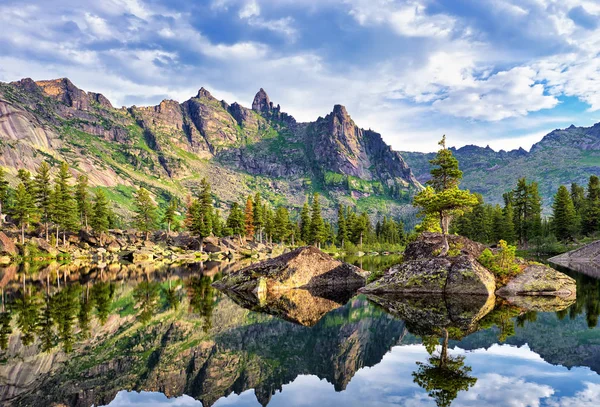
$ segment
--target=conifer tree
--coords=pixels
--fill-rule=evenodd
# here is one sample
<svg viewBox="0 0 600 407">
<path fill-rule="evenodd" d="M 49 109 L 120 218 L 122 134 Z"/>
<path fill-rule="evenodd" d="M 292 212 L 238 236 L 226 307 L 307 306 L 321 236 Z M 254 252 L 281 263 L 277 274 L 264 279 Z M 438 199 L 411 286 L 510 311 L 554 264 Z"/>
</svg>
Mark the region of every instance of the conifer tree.
<svg viewBox="0 0 600 407">
<path fill-rule="evenodd" d="M 453 156 L 451 151 L 446 148 L 446 142 L 445 135 L 439 143 L 442 148 L 438 152 L 436 158 L 429 162 L 435 167 L 431 171 L 432 178 L 428 183 L 426 189 L 422 191 L 414 197 L 413 205 L 420 208 L 424 214 L 435 214 L 438 218 L 442 232 L 444 248 L 441 250 L 440 257 L 446 255 L 449 249 L 447 238 L 450 222 L 453 217 L 458 216 L 470 210 L 478 202 L 477 197 L 472 194 L 468 191 L 460 190 L 458 186 L 462 177 L 462 172 L 458 167 L 458 161 Z"/>
<path fill-rule="evenodd" d="M 17 178 L 22 182 L 30 195 L 30 196 L 34 197 L 35 195 L 35 184 L 31 176 L 31 174 L 28 170 L 24 169 L 19 169 L 17 174 Z"/>
<path fill-rule="evenodd" d="M 339 243 L 340 247 L 344 247 L 344 245 L 348 237 L 348 228 L 345 213 L 346 212 L 344 207 L 341 203 L 338 207 L 338 223 L 337 221 L 338 226 L 337 241 Z"/>
<path fill-rule="evenodd" d="M 93 200 L 91 215 L 90 220 L 90 224 L 93 230 L 98 233 L 105 232 L 109 229 L 109 203 L 105 194 L 102 189 L 98 189 L 95 191 L 94 202 Z"/>
<path fill-rule="evenodd" d="M 87 175 L 80 174 L 77 178 L 75 189 L 75 198 L 76 202 L 81 225 L 87 230 L 92 207 L 90 201 L 88 189 L 89 185 L 89 181 Z"/>
<path fill-rule="evenodd" d="M 276 241 L 280 243 L 284 243 L 288 241 L 288 239 L 292 232 L 291 229 L 291 223 L 289 217 L 289 211 L 283 206 L 281 206 L 276 209 L 274 223 L 274 228 L 273 237 Z"/>
<path fill-rule="evenodd" d="M 516 241 L 516 237 L 514 225 L 514 217 L 513 219 L 514 211 L 511 201 L 507 201 L 506 205 L 503 209 L 503 215 L 504 219 L 502 240 L 505 240 L 507 243 L 512 244 Z"/>
<path fill-rule="evenodd" d="M 584 218 L 585 202 L 585 187 L 581 186 L 576 183 L 572 183 L 570 192 L 571 194 L 571 198 L 573 202 L 576 214 L 576 224 L 577 234 L 581 233 L 582 223 Z"/>
<path fill-rule="evenodd" d="M 254 218 L 253 201 L 251 196 L 248 196 L 246 203 L 244 213 L 245 236 L 248 238 L 253 238 L 254 234 Z"/>
<path fill-rule="evenodd" d="M 17 221 L 21 228 L 21 243 L 24 244 L 25 227 L 29 223 L 31 215 L 34 209 L 33 204 L 33 200 L 31 196 L 27 190 L 23 182 L 20 182 L 17 187 L 15 196 L 15 200 L 11 215 Z"/>
<path fill-rule="evenodd" d="M 308 201 L 306 201 L 303 206 L 300 216 L 300 226 L 299 224 L 300 232 L 300 238 L 303 242 L 308 243 L 310 239 L 310 226 L 311 222 L 310 217 L 310 211 Z"/>
<path fill-rule="evenodd" d="M 8 198 L 9 186 L 8 181 L 4 178 L 6 178 L 6 172 L 3 167 L 0 167 L 0 227 L 3 225 L 4 217 L 3 215 L 6 210 L 8 202 Z"/>
<path fill-rule="evenodd" d="M 212 231 L 213 207 L 211 193 L 211 188 L 206 178 L 202 178 L 200 185 L 200 190 L 198 200 L 199 205 L 193 219 L 194 229 L 201 239 L 202 239 L 211 235 Z"/>
<path fill-rule="evenodd" d="M 583 232 L 588 235 L 593 234 L 600 230 L 600 179 L 596 176 L 591 176 L 588 183 L 586 200 L 584 212 L 583 227 Z"/>
<path fill-rule="evenodd" d="M 265 204 L 263 207 L 262 212 L 264 228 L 264 237 L 266 242 L 267 238 L 269 243 L 272 243 L 273 236 L 274 230 L 274 219 L 275 215 L 273 211 Z"/>
<path fill-rule="evenodd" d="M 136 227 L 140 231 L 145 233 L 145 239 L 148 240 L 150 232 L 155 229 L 157 216 L 156 211 L 156 206 L 152 200 L 148 191 L 142 187 L 136 192 L 134 197 L 135 211 L 136 214 L 134 218 Z"/>
<path fill-rule="evenodd" d="M 265 226 L 265 221 L 264 216 L 265 218 L 264 208 L 261 200 L 261 196 L 259 192 L 257 192 L 254 197 L 253 206 L 253 213 L 254 229 L 260 243 L 262 243 L 263 239 L 263 229 Z"/>
<path fill-rule="evenodd" d="M 168 206 L 162 219 L 162 223 L 167 225 L 167 232 L 170 233 L 171 231 L 171 227 L 175 219 L 177 208 L 177 203 L 175 199 L 176 198 L 172 198 Z"/>
<path fill-rule="evenodd" d="M 213 230 L 213 234 L 216 236 L 223 236 L 223 224 L 220 212 L 217 208 L 216 210 L 213 210 L 212 226 Z"/>
<path fill-rule="evenodd" d="M 323 243 L 327 237 L 327 231 L 322 217 L 319 200 L 319 194 L 315 193 L 313 196 L 311 212 L 310 228 L 309 237 L 309 242 L 316 245 L 319 249 L 321 247 L 321 243 Z"/>
<path fill-rule="evenodd" d="M 237 235 L 241 238 L 245 231 L 245 223 L 244 214 L 237 202 L 233 202 L 231 206 L 229 215 L 226 222 L 227 228 L 229 228 L 233 235 Z"/>
<path fill-rule="evenodd" d="M 51 217 L 52 205 L 52 192 L 50 180 L 50 167 L 47 162 L 43 161 L 40 165 L 34 178 L 35 191 L 34 200 L 40 216 L 40 219 L 44 226 L 46 240 L 48 240 L 48 236 L 49 222 Z"/>
<path fill-rule="evenodd" d="M 574 238 L 575 232 L 575 228 L 576 214 L 574 205 L 570 194 L 565 186 L 561 185 L 559 188 L 557 193 L 554 198 L 553 209 L 553 230 L 558 240 L 566 241 Z"/>
<path fill-rule="evenodd" d="M 54 185 L 54 190 L 52 198 L 53 204 L 53 217 L 57 227 L 57 241 L 58 239 L 59 227 L 63 232 L 63 245 L 66 245 L 66 233 L 76 228 L 77 224 L 77 209 L 73 194 L 72 187 L 69 182 L 72 177 L 67 164 L 63 162 L 60 167 L 58 173 L 55 178 Z"/>
</svg>

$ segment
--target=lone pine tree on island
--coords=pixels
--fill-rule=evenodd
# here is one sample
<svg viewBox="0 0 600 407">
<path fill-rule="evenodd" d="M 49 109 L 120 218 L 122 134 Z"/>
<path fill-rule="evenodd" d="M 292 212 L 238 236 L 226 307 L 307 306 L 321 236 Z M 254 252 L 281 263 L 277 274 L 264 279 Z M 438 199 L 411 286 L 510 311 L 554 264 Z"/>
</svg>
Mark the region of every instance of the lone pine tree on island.
<svg viewBox="0 0 600 407">
<path fill-rule="evenodd" d="M 471 193 L 467 190 L 460 190 L 458 187 L 463 174 L 458 167 L 458 160 L 455 158 L 450 150 L 446 148 L 446 138 L 445 134 L 439 144 L 442 148 L 438 152 L 435 158 L 429 161 L 434 166 L 431 170 L 432 179 L 428 182 L 426 188 L 417 194 L 414 198 L 413 205 L 421 210 L 423 216 L 433 215 L 438 218 L 443 237 L 443 248 L 439 256 L 445 256 L 449 250 L 449 246 L 447 238 L 450 222 L 453 218 L 471 210 L 478 202 L 477 196 Z"/>
</svg>

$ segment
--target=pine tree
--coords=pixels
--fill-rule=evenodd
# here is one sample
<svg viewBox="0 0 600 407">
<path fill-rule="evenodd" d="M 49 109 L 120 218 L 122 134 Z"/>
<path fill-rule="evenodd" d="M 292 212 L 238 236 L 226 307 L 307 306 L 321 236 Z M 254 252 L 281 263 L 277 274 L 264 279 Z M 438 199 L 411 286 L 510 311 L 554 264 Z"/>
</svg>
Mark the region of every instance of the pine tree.
<svg viewBox="0 0 600 407">
<path fill-rule="evenodd" d="M 554 198 L 553 209 L 553 230 L 558 240 L 566 241 L 574 238 L 575 232 L 576 211 L 570 194 L 566 187 L 561 185 L 559 188 L 557 193 Z"/>
<path fill-rule="evenodd" d="M 229 215 L 226 222 L 227 228 L 229 228 L 232 234 L 240 237 L 244 234 L 245 230 L 245 223 L 244 214 L 237 202 L 233 202 L 231 206 Z"/>
<path fill-rule="evenodd" d="M 213 208 L 211 192 L 211 187 L 206 178 L 202 178 L 200 185 L 200 190 L 198 200 L 199 205 L 193 219 L 194 229 L 201 239 L 203 239 L 211 235 L 212 231 Z"/>
<path fill-rule="evenodd" d="M 50 220 L 52 207 L 52 200 L 51 198 L 52 192 L 50 180 L 50 167 L 47 162 L 43 161 L 40 165 L 34 178 L 35 192 L 34 198 L 35 204 L 40 215 L 40 219 L 44 226 L 46 240 L 48 240 L 48 224 Z"/>
<path fill-rule="evenodd" d="M 594 234 L 600 230 L 600 179 L 596 176 L 591 176 L 588 183 L 587 192 L 583 220 L 583 232 L 588 235 Z"/>
<path fill-rule="evenodd" d="M 0 227 L 2 226 L 4 221 L 3 210 L 5 211 L 8 203 L 8 198 L 9 186 L 8 181 L 4 178 L 6 178 L 6 173 L 2 166 L 0 168 Z"/>
<path fill-rule="evenodd" d="M 88 191 L 89 182 L 87 175 L 82 174 L 77 177 L 77 180 L 75 190 L 75 198 L 76 202 L 81 225 L 82 224 L 87 231 L 88 227 L 89 217 L 92 209 Z"/>
<path fill-rule="evenodd" d="M 319 194 L 315 193 L 313 196 L 311 211 L 310 229 L 309 236 L 309 242 L 315 245 L 320 248 L 322 243 L 324 242 L 327 237 L 327 231 L 322 217 L 319 200 Z"/>
<path fill-rule="evenodd" d="M 58 173 L 55 178 L 54 190 L 52 198 L 53 204 L 53 217 L 57 227 L 57 241 L 58 239 L 59 227 L 63 232 L 63 245 L 66 245 L 66 232 L 74 230 L 77 226 L 77 209 L 73 194 L 72 187 L 69 182 L 72 177 L 67 164 L 63 162 L 60 167 Z"/>
<path fill-rule="evenodd" d="M 244 214 L 245 236 L 248 238 L 253 238 L 254 234 L 254 218 L 253 201 L 251 196 L 249 196 L 246 202 Z"/>
<path fill-rule="evenodd" d="M 275 226 L 274 221 L 275 215 L 273 211 L 265 204 L 263 206 L 262 213 L 264 226 L 264 230 L 265 242 L 268 240 L 269 243 L 272 243 L 273 235 Z"/>
<path fill-rule="evenodd" d="M 438 217 L 443 238 L 443 248 L 439 256 L 445 256 L 449 250 L 449 246 L 447 236 L 451 219 L 471 210 L 478 202 L 477 197 L 468 191 L 460 190 L 458 186 L 462 177 L 462 173 L 458 167 L 458 161 L 453 156 L 451 151 L 446 148 L 446 142 L 445 135 L 439 143 L 442 148 L 438 152 L 436 158 L 430 161 L 431 164 L 438 167 L 431 170 L 432 179 L 428 182 L 428 186 L 414 197 L 413 205 L 421 209 L 423 214 L 435 215 Z"/>
<path fill-rule="evenodd" d="M 213 234 L 216 236 L 223 236 L 223 224 L 220 212 L 218 209 L 213 211 L 212 226 L 213 230 Z"/>
<path fill-rule="evenodd" d="M 134 219 L 137 229 L 145 233 L 145 239 L 149 240 L 149 233 L 155 228 L 157 216 L 156 213 L 156 206 L 152 200 L 148 191 L 142 187 L 136 192 L 134 197 L 135 211 L 136 214 Z"/>
<path fill-rule="evenodd" d="M 98 188 L 95 193 L 94 200 L 92 207 L 91 215 L 90 220 L 90 224 L 93 230 L 98 233 L 105 232 L 109 229 L 110 222 L 109 221 L 109 203 L 103 190 Z"/>
<path fill-rule="evenodd" d="M 172 232 L 171 231 L 171 226 L 175 220 L 176 213 L 177 209 L 177 204 L 176 199 L 172 198 L 168 206 L 162 219 L 162 224 L 166 224 L 168 233 Z"/>
<path fill-rule="evenodd" d="M 259 242 L 263 242 L 263 229 L 266 223 L 264 217 L 265 217 L 264 208 L 261 200 L 261 196 L 259 192 L 257 192 L 254 197 L 253 206 L 253 211 L 254 229 L 258 237 Z"/>
<path fill-rule="evenodd" d="M 582 223 L 584 218 L 585 202 L 586 204 L 585 195 L 585 187 L 581 186 L 576 183 L 571 183 L 571 198 L 573 202 L 576 214 L 576 224 L 577 234 L 581 234 Z"/>
<path fill-rule="evenodd" d="M 25 227 L 29 223 L 31 215 L 34 210 L 33 204 L 33 200 L 31 196 L 27 190 L 23 182 L 18 184 L 16 191 L 14 207 L 13 206 L 11 216 L 17 221 L 21 228 L 21 243 L 24 244 Z"/>
<path fill-rule="evenodd" d="M 506 205 L 503 209 L 503 215 L 504 219 L 503 232 L 502 240 L 504 240 L 509 244 L 513 244 L 516 240 L 516 235 L 514 225 L 514 217 L 513 219 L 514 211 L 511 201 L 508 201 Z"/>
<path fill-rule="evenodd" d="M 341 248 L 345 246 L 344 245 L 348 237 L 348 228 L 345 213 L 345 208 L 341 203 L 338 207 L 338 222 L 337 220 L 338 227 L 337 240 Z"/>
<path fill-rule="evenodd" d="M 310 211 L 308 201 L 306 201 L 303 206 L 300 216 L 300 226 L 299 224 L 300 231 L 300 238 L 303 242 L 308 243 L 310 239 L 310 226 L 311 222 L 310 217 Z"/>
<path fill-rule="evenodd" d="M 291 223 L 289 217 L 289 212 L 285 207 L 281 206 L 276 209 L 274 223 L 274 227 L 273 238 L 280 243 L 284 243 L 288 241 L 288 239 L 292 232 L 291 227 Z"/>
</svg>

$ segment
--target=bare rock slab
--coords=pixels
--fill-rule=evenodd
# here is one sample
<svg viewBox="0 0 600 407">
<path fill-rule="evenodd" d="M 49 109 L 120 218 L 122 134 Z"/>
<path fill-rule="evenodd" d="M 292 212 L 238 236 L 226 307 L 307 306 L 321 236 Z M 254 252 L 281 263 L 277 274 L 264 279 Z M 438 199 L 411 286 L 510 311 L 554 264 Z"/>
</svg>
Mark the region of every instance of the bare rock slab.
<svg viewBox="0 0 600 407">
<path fill-rule="evenodd" d="M 266 260 L 252 265 L 228 275 L 213 284 L 216 288 L 241 291 L 269 292 L 297 288 L 309 288 L 324 287 L 334 289 L 352 286 L 357 287 L 363 286 L 369 273 L 355 266 L 336 260 L 313 246 L 299 248 L 272 259 Z"/>
<path fill-rule="evenodd" d="M 497 294 L 503 297 L 507 297 L 519 295 L 528 295 L 557 296 L 567 298 L 576 296 L 576 281 L 572 278 L 543 264 L 531 264 L 524 269 L 522 273 L 508 282 L 507 285 L 498 290 Z"/>
<path fill-rule="evenodd" d="M 17 248 L 14 242 L 4 233 L 0 231 L 0 254 L 7 254 L 11 256 L 15 256 L 19 253 L 18 252 Z"/>
</svg>

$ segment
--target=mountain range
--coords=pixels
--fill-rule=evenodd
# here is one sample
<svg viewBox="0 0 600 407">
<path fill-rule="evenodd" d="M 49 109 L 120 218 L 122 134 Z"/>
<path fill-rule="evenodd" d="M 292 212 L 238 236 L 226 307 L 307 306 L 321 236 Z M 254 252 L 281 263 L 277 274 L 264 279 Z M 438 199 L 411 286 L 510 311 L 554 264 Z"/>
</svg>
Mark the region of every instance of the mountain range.
<svg viewBox="0 0 600 407">
<path fill-rule="evenodd" d="M 375 131 L 359 129 L 342 105 L 334 105 L 332 112 L 310 123 L 300 123 L 272 102 L 263 88 L 257 93 L 250 108 L 218 100 L 202 87 L 195 96 L 182 103 L 166 99 L 156 106 L 115 108 L 104 95 L 80 90 L 68 78 L 37 82 L 30 79 L 0 84 L 0 163 L 14 176 L 19 167 L 34 171 L 43 160 L 67 162 L 75 175 L 85 172 L 93 186 L 106 188 L 110 198 L 126 210 L 130 205 L 134 186 L 143 186 L 152 191 L 159 202 L 174 195 L 182 198 L 195 188 L 204 176 L 211 182 L 218 205 L 224 208 L 232 201 L 240 201 L 251 193 L 259 192 L 272 203 L 295 207 L 302 206 L 308 193 L 321 192 L 325 208 L 332 217 L 338 201 L 375 214 L 379 212 L 400 215 L 410 211 L 410 198 L 421 186 L 400 154 L 392 150 Z"/>
<path fill-rule="evenodd" d="M 202 178 L 206 176 L 212 185 L 217 205 L 224 209 L 233 201 L 240 202 L 251 193 L 260 192 L 268 202 L 293 208 L 301 207 L 310 192 L 321 192 L 325 215 L 333 219 L 337 203 L 354 206 L 375 217 L 387 214 L 397 217 L 412 217 L 414 210 L 410 205 L 411 198 L 429 178 L 429 162 L 435 153 L 396 152 L 384 142 L 379 132 L 358 128 L 343 105 L 335 105 L 329 114 L 307 123 L 298 122 L 271 101 L 263 88 L 257 93 L 250 108 L 217 100 L 204 87 L 184 103 L 166 99 L 156 106 L 115 108 L 103 94 L 82 91 L 67 78 L 39 81 L 26 78 L 16 82 L 0 83 L 0 165 L 7 168 L 14 180 L 18 167 L 34 171 L 43 160 L 69 162 L 74 175 L 86 173 L 92 186 L 104 188 L 123 213 L 128 213 L 134 188 L 142 185 L 152 192 L 158 202 L 168 201 L 171 196 L 183 197 L 194 191 Z M 518 178 L 524 176 L 539 183 L 545 206 L 549 207 L 553 195 L 560 184 L 585 183 L 590 174 L 600 174 L 600 123 L 590 128 L 576 127 L 552 131 L 529 150 L 497 151 L 472 145 L 453 150 L 464 173 L 463 187 L 482 194 L 487 202 L 500 203 L 503 193 L 515 186 Z"/>
</svg>

